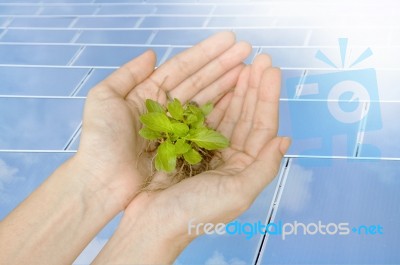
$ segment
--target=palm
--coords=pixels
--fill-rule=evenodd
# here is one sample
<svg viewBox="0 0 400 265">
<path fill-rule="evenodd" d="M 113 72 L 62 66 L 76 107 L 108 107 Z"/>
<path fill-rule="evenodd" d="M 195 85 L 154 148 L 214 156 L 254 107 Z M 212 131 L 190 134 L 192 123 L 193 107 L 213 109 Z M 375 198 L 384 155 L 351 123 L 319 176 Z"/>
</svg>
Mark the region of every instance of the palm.
<svg viewBox="0 0 400 265">
<path fill-rule="evenodd" d="M 214 169 L 192 177 L 161 191 L 138 195 L 127 208 L 126 213 L 131 216 L 141 215 L 145 208 L 153 219 L 166 220 L 173 213 L 178 221 L 176 234 L 182 228 L 186 229 L 189 221 L 194 218 L 198 222 L 226 222 L 231 220 L 247 209 L 255 198 L 276 174 L 283 154 L 288 146 L 288 141 L 276 137 L 278 125 L 278 112 L 280 81 L 280 71 L 271 67 L 269 57 L 262 55 L 257 57 L 253 65 L 245 67 L 241 72 L 234 92 L 229 93 L 220 100 L 208 119 L 208 124 L 219 131 L 230 139 L 231 145 L 221 152 L 221 159 L 215 165 Z"/>
<path fill-rule="evenodd" d="M 211 101 L 216 102 L 230 89 L 234 86 L 243 67 L 241 61 L 247 57 L 251 49 L 247 43 L 235 43 L 232 33 L 220 33 L 175 57 L 154 71 L 155 57 L 153 52 L 148 52 L 125 65 L 93 89 L 89 94 L 85 107 L 81 140 L 77 155 L 82 157 L 81 161 L 85 161 L 92 174 L 96 175 L 105 188 L 112 192 L 111 196 L 115 198 L 118 202 L 126 205 L 141 188 L 144 178 L 151 174 L 151 154 L 145 152 L 147 144 L 138 134 L 140 128 L 139 117 L 144 111 L 144 103 L 146 99 L 152 99 L 164 104 L 168 96 L 179 99 L 183 102 L 193 100 L 201 104 Z"/>
</svg>

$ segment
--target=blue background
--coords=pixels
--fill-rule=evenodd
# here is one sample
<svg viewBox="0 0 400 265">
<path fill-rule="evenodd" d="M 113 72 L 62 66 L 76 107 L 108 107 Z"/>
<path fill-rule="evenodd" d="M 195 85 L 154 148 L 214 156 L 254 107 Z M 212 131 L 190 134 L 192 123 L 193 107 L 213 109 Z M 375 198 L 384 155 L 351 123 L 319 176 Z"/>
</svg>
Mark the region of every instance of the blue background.
<svg viewBox="0 0 400 265">
<path fill-rule="evenodd" d="M 398 226 L 400 215 L 400 126 L 398 120 L 400 109 L 400 2 L 392 0 L 376 1 L 347 0 L 300 0 L 263 1 L 185 0 L 0 0 L 0 221 L 35 189 L 56 168 L 73 154 L 78 146 L 83 104 L 89 89 L 119 66 L 150 48 L 156 51 L 159 65 L 175 54 L 218 31 L 229 30 L 236 32 L 238 40 L 244 40 L 253 44 L 253 52 L 246 62 L 250 63 L 256 54 L 264 52 L 272 56 L 274 65 L 282 68 L 283 80 L 280 111 L 280 134 L 293 137 L 293 144 L 283 162 L 277 178 L 263 192 L 248 211 L 237 219 L 242 222 L 325 222 L 349 222 L 352 226 L 381 224 L 384 228 L 384 235 L 312 236 L 291 236 L 284 240 L 277 236 L 262 237 L 258 235 L 249 240 L 243 235 L 202 236 L 193 242 L 177 259 L 176 264 L 400 264 L 400 230 Z M 344 124 L 329 116 L 327 95 L 333 84 L 344 80 L 357 80 L 366 87 L 371 98 L 367 115 L 354 124 Z M 88 264 L 101 249 L 112 234 L 121 216 L 119 215 L 97 235 L 74 264 Z M 346 62 L 352 62 L 367 48 L 372 49 L 373 55 L 351 69 L 342 66 L 338 38 L 347 38 L 349 44 L 345 58 Z M 295 92 L 303 83 L 320 81 L 322 92 L 312 97 L 295 96 Z M 338 68 L 333 67 L 314 57 L 318 51 L 323 52 Z M 344 100 L 338 103 L 349 110 L 364 102 Z M 374 75 L 353 75 L 346 71 L 370 69 Z"/>
</svg>

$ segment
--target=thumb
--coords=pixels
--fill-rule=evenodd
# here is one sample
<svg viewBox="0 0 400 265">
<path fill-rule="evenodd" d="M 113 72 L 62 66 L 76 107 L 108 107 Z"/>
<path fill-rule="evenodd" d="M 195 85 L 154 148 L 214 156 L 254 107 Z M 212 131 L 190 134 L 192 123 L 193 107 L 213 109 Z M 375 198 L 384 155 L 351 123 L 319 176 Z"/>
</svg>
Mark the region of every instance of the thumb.
<svg viewBox="0 0 400 265">
<path fill-rule="evenodd" d="M 130 61 L 124 65 L 114 72 L 104 80 L 98 85 L 98 89 L 110 89 L 116 93 L 120 96 L 124 98 L 128 95 L 131 90 L 146 79 L 154 70 L 156 61 L 156 54 L 151 50 L 149 50 L 144 53 L 138 57 Z"/>
</svg>

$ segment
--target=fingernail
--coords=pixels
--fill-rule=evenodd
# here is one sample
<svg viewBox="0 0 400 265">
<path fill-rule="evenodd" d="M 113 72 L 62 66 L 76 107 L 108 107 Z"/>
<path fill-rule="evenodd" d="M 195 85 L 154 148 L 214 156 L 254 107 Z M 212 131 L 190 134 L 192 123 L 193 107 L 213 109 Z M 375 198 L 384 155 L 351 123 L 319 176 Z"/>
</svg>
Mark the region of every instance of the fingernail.
<svg viewBox="0 0 400 265">
<path fill-rule="evenodd" d="M 283 155 L 287 152 L 291 144 L 291 139 L 288 137 L 282 137 L 281 140 L 279 147 L 280 151 Z"/>
</svg>

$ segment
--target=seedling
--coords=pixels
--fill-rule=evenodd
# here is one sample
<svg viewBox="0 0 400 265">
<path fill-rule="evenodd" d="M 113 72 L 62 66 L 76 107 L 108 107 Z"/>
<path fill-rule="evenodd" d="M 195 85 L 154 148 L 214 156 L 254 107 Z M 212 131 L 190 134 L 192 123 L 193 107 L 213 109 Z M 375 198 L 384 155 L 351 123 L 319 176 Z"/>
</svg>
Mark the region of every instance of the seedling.
<svg viewBox="0 0 400 265">
<path fill-rule="evenodd" d="M 176 99 L 169 101 L 166 107 L 148 98 L 145 103 L 147 111 L 148 112 L 140 116 L 140 120 L 144 127 L 138 132 L 142 137 L 156 144 L 156 154 L 154 158 L 154 165 L 156 170 L 171 173 L 177 170 L 175 175 L 185 175 L 179 178 L 191 177 L 195 171 L 196 174 L 209 168 L 209 162 L 217 150 L 225 148 L 229 145 L 228 139 L 218 132 L 206 126 L 205 118 L 213 110 L 213 105 L 209 103 L 199 107 L 194 103 L 187 103 L 182 105 L 180 101 Z"/>
</svg>

